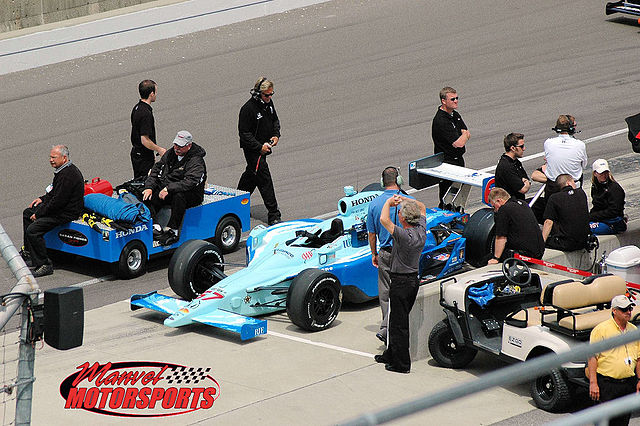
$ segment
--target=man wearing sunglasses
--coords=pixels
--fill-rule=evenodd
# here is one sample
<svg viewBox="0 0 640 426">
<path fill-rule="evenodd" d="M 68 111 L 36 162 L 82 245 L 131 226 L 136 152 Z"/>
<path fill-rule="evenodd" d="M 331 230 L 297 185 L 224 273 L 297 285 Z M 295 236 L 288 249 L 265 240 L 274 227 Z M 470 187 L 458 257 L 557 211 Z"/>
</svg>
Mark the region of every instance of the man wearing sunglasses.
<svg viewBox="0 0 640 426">
<path fill-rule="evenodd" d="M 519 159 L 523 157 L 525 149 L 524 135 L 520 133 L 511 133 L 506 135 L 503 142 L 504 144 L 505 152 L 501 157 L 495 171 L 495 186 L 505 189 L 511 196 L 517 199 L 524 200 L 526 193 L 530 190 L 531 183 L 527 174 Z"/>
<path fill-rule="evenodd" d="M 466 144 L 470 138 L 470 134 L 465 123 L 460 115 L 456 110 L 458 106 L 459 97 L 455 89 L 451 87 L 444 87 L 440 92 L 440 99 L 441 103 L 432 122 L 432 136 L 435 154 L 442 152 L 444 155 L 444 162 L 460 166 L 465 166 L 463 156 Z M 452 182 L 450 181 L 441 181 L 439 185 L 439 208 L 443 208 L 443 199 Z"/>
<path fill-rule="evenodd" d="M 590 383 L 589 392 L 591 399 L 595 401 L 604 402 L 636 392 L 640 392 L 640 364 L 638 360 L 640 356 L 640 341 L 635 341 L 603 352 L 592 357 L 588 361 L 588 375 Z M 623 333 L 634 331 L 636 327 L 630 322 L 635 304 L 625 295 L 618 295 L 613 298 L 611 304 L 611 318 L 597 325 L 592 331 L 590 337 L 590 344 L 617 336 Z M 609 425 L 629 425 L 630 413 L 609 420 Z"/>
<path fill-rule="evenodd" d="M 264 77 L 260 77 L 250 92 L 252 96 L 240 109 L 238 125 L 240 145 L 243 150 L 247 166 L 240 179 L 237 188 L 250 193 L 257 187 L 263 199 L 264 204 L 268 211 L 268 222 L 269 226 L 276 224 L 281 221 L 281 216 L 276 199 L 273 182 L 267 162 L 266 156 L 272 153 L 272 148 L 278 144 L 280 136 L 280 123 L 272 99 L 274 92 L 273 82 Z"/>
</svg>

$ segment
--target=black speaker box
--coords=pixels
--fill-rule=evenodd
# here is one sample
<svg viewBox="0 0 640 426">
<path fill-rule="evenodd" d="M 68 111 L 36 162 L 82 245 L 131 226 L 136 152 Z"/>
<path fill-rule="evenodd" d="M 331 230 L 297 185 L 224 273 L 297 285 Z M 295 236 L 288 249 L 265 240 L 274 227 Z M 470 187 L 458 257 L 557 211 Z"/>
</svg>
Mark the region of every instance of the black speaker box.
<svg viewBox="0 0 640 426">
<path fill-rule="evenodd" d="M 82 288 L 70 287 L 61 287 L 44 291 L 44 339 L 46 343 L 55 348 L 61 350 L 66 350 L 81 346 L 83 341 L 84 321 L 84 307 L 83 292 Z"/>
</svg>

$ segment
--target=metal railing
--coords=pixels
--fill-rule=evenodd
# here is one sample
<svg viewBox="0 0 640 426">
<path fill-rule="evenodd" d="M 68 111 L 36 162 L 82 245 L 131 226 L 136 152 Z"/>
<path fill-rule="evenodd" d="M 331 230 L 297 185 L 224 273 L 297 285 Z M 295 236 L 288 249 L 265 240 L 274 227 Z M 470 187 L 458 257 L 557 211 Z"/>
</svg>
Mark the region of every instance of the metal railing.
<svg viewBox="0 0 640 426">
<path fill-rule="evenodd" d="M 0 224 L 0 251 L 12 275 L 18 280 L 9 293 L 3 295 L 0 310 L 0 328 L 6 333 L 7 324 L 15 314 L 19 314 L 20 318 L 19 335 L 18 341 L 17 372 L 15 379 L 2 384 L 0 391 L 11 396 L 15 390 L 15 425 L 29 425 L 31 421 L 31 410 L 34 373 L 35 349 L 29 335 L 29 330 L 32 320 L 31 307 L 37 305 L 40 290 L 32 274 L 2 226 Z"/>
<path fill-rule="evenodd" d="M 592 344 L 584 343 L 576 346 L 569 351 L 557 354 L 551 353 L 522 363 L 518 363 L 481 376 L 475 379 L 442 391 L 426 395 L 392 407 L 367 413 L 341 424 L 346 425 L 374 425 L 389 422 L 436 406 L 448 402 L 495 387 L 511 385 L 526 382 L 546 374 L 552 369 L 557 368 L 566 363 L 584 360 L 597 353 L 635 341 L 640 340 L 640 329 Z M 640 395 L 634 395 L 602 404 L 580 413 L 580 419 L 578 423 L 568 423 L 569 419 L 574 422 L 574 417 L 563 417 L 560 424 L 582 424 L 604 420 L 604 424 L 608 424 L 608 417 L 629 412 L 636 408 L 640 407 Z M 632 401 L 625 405 L 620 401 Z"/>
</svg>

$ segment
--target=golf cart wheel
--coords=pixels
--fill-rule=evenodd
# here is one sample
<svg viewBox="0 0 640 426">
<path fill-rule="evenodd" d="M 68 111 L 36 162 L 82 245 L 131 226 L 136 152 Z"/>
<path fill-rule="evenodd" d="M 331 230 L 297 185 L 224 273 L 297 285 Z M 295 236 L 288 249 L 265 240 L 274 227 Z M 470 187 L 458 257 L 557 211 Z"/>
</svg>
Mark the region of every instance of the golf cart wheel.
<svg viewBox="0 0 640 426">
<path fill-rule="evenodd" d="M 570 391 L 569 386 L 565 378 L 559 369 L 552 369 L 549 373 L 534 379 L 530 384 L 530 393 L 537 407 L 546 411 L 553 412 L 560 411 L 567 406 L 570 400 Z"/>
<path fill-rule="evenodd" d="M 215 233 L 214 242 L 225 254 L 235 251 L 241 239 L 241 226 L 237 218 L 230 216 L 226 216 L 218 224 Z"/>
<path fill-rule="evenodd" d="M 429 350 L 434 360 L 441 366 L 449 368 L 462 368 L 469 364 L 475 357 L 477 353 L 476 349 L 466 346 L 458 344 L 451 329 L 447 320 L 442 320 L 434 326 L 429 336 L 428 343 Z"/>
<path fill-rule="evenodd" d="M 494 216 L 493 210 L 489 208 L 484 208 L 475 212 L 470 218 L 464 229 L 463 236 L 466 240 L 466 261 L 471 265 L 475 267 L 485 266 L 493 254 L 495 233 Z"/>
<path fill-rule="evenodd" d="M 141 242 L 137 240 L 129 242 L 123 249 L 119 257 L 119 261 L 115 263 L 116 275 L 122 279 L 131 279 L 142 275 L 146 272 L 147 257 L 148 259 L 147 252 L 145 245 Z"/>
<path fill-rule="evenodd" d="M 340 310 L 342 299 L 342 287 L 337 277 L 330 273 L 317 269 L 311 268 L 302 271 L 294 278 L 288 290 L 287 297 L 287 313 L 291 321 L 300 328 L 309 331 L 318 331 L 329 327 L 337 316 Z"/>
<path fill-rule="evenodd" d="M 173 255 L 169 263 L 168 272 L 168 277 L 170 286 L 175 293 L 184 299 L 189 301 L 194 299 L 225 277 L 223 262 L 224 262 L 222 253 L 216 245 L 202 240 L 189 240 L 180 246 Z"/>
</svg>

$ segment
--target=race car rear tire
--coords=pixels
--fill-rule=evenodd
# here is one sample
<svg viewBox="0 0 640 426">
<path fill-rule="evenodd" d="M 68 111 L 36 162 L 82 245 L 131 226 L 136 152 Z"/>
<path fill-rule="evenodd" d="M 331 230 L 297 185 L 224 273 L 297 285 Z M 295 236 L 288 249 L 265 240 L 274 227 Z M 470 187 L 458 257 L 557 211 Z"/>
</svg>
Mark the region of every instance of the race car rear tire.
<svg viewBox="0 0 640 426">
<path fill-rule="evenodd" d="M 360 192 L 377 191 L 383 191 L 386 189 L 379 183 L 381 182 L 374 182 L 365 186 Z"/>
<path fill-rule="evenodd" d="M 434 360 L 440 365 L 444 367 L 457 369 L 467 366 L 475 357 L 477 353 L 477 349 L 467 346 L 458 344 L 450 326 L 448 320 L 442 320 L 436 324 L 429 335 L 428 346 L 430 352 Z"/>
<path fill-rule="evenodd" d="M 465 254 L 467 263 L 475 267 L 485 266 L 493 254 L 495 233 L 494 214 L 493 210 L 489 208 L 484 208 L 475 212 L 470 218 L 464 229 L 463 236 L 466 240 L 466 245 Z"/>
<path fill-rule="evenodd" d="M 224 265 L 216 265 L 224 262 L 223 256 L 221 250 L 215 245 L 209 242 L 201 240 L 189 240 L 180 246 L 175 252 L 171 258 L 168 269 L 168 278 L 170 286 L 175 293 L 184 299 L 189 301 L 194 299 L 218 282 L 224 274 Z"/>
<path fill-rule="evenodd" d="M 531 381 L 530 386 L 530 393 L 537 407 L 546 411 L 553 412 L 562 411 L 571 400 L 571 394 L 570 387 L 562 372 L 558 369 L 553 369 L 548 373 Z"/>
<path fill-rule="evenodd" d="M 146 271 L 146 266 L 148 257 L 145 245 L 140 240 L 134 240 L 125 245 L 121 253 L 118 262 L 114 263 L 115 268 L 115 272 L 118 277 L 122 279 L 131 279 L 143 275 Z"/>
<path fill-rule="evenodd" d="M 307 331 L 318 331 L 328 328 L 333 322 L 340 311 L 342 300 L 342 287 L 336 276 L 332 274 L 318 269 L 310 268 L 302 271 L 294 278 L 288 290 L 287 297 L 287 313 L 292 323 Z"/>
<path fill-rule="evenodd" d="M 226 216 L 220 220 L 216 228 L 214 239 L 214 243 L 221 249 L 224 254 L 230 253 L 236 250 L 241 238 L 241 225 L 237 218 L 233 216 Z"/>
</svg>

